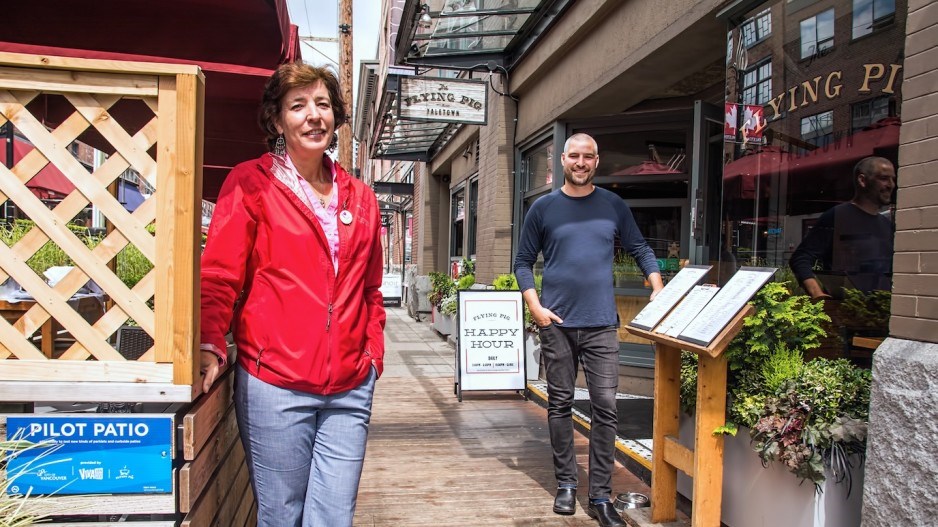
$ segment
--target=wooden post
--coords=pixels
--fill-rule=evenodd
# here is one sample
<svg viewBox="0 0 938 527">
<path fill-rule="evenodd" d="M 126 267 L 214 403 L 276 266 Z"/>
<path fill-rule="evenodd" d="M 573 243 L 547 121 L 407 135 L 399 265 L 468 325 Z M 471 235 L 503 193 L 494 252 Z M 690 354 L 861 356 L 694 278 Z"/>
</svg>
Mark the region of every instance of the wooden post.
<svg viewBox="0 0 938 527">
<path fill-rule="evenodd" d="M 754 312 L 752 305 L 746 305 L 707 347 L 679 340 L 662 334 L 627 326 L 627 330 L 634 335 L 654 341 L 656 345 L 654 392 L 655 400 L 653 434 L 651 515 L 652 523 L 664 523 L 676 520 L 676 482 L 678 469 L 693 479 L 693 505 L 691 519 L 691 527 L 720 527 L 722 501 L 723 457 L 723 436 L 712 432 L 725 423 L 727 362 L 723 353 L 730 342 L 741 329 L 745 318 Z M 680 383 L 681 349 L 698 354 L 698 377 L 694 449 L 689 449 L 678 443 L 680 403 Z"/>
<path fill-rule="evenodd" d="M 340 84 L 347 107 L 345 114 L 351 116 L 353 83 L 352 69 L 353 51 L 352 28 L 352 0 L 340 0 L 339 17 L 340 21 L 339 30 L 339 50 L 340 54 L 339 67 Z M 338 154 L 339 164 L 349 172 L 353 174 L 352 145 L 352 133 L 351 124 L 347 123 L 339 137 Z"/>
<path fill-rule="evenodd" d="M 657 446 L 664 445 L 667 437 L 677 437 L 679 428 L 680 404 L 680 378 L 681 356 L 680 349 L 665 345 L 656 346 L 655 360 L 653 448 L 652 461 L 652 522 L 659 523 L 673 520 L 676 516 L 676 500 L 677 468 L 666 461 L 666 450 Z"/>
<path fill-rule="evenodd" d="M 161 115 L 168 105 L 169 109 L 159 123 L 159 138 L 160 156 L 173 161 L 160 164 L 158 168 L 157 215 L 156 229 L 161 242 L 157 246 L 157 263 L 166 266 L 166 271 L 156 275 L 156 362 L 173 363 L 173 384 L 191 385 L 194 393 L 199 390 L 197 384 L 199 361 L 194 357 L 198 348 L 199 328 L 196 318 L 199 295 L 198 279 L 199 267 L 196 257 L 199 253 L 201 210 L 201 185 L 203 81 L 195 75 L 181 74 L 174 77 L 161 77 L 159 103 Z"/>
<path fill-rule="evenodd" d="M 698 360 L 698 379 L 694 444 L 693 502 L 692 511 L 693 525 L 719 527 L 721 514 L 724 442 L 723 434 L 714 434 L 714 430 L 725 424 L 727 362 L 725 356 L 721 354 L 715 358 L 708 355 L 699 355 Z"/>
</svg>

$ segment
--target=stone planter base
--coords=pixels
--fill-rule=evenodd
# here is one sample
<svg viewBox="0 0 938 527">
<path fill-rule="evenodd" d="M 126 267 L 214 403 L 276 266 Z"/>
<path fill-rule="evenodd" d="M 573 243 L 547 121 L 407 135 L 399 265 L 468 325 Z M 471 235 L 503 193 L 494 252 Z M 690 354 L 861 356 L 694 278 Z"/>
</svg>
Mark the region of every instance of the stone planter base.
<svg viewBox="0 0 938 527">
<path fill-rule="evenodd" d="M 434 305 L 432 313 L 432 322 L 431 327 L 441 335 L 444 336 L 448 336 L 455 332 L 456 328 L 455 316 L 444 315 L 439 312 Z"/>
</svg>

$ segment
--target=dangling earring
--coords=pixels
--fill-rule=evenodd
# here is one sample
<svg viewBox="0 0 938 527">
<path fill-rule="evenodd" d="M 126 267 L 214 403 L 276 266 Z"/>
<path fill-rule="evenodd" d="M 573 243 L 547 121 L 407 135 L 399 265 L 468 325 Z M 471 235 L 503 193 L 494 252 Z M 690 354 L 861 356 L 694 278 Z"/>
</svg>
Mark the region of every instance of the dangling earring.
<svg viewBox="0 0 938 527">
<path fill-rule="evenodd" d="M 286 152 L 284 135 L 280 134 L 277 138 L 274 145 L 273 154 L 280 156 L 284 156 Z"/>
<path fill-rule="evenodd" d="M 337 133 L 334 133 L 332 137 L 331 141 L 327 149 L 327 153 L 331 153 L 336 149 L 338 140 Z"/>
</svg>

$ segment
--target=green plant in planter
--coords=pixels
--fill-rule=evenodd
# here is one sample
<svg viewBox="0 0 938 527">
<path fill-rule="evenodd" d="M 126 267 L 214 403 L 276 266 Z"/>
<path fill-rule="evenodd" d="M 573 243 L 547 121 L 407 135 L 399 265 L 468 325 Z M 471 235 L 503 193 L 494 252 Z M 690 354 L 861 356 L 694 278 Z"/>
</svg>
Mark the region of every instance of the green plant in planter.
<svg viewBox="0 0 938 527">
<path fill-rule="evenodd" d="M 825 467 L 830 469 L 836 482 L 846 481 L 849 493 L 852 483 L 850 478 L 851 456 L 857 454 L 862 460 L 865 449 L 869 401 L 870 371 L 857 368 L 845 359 L 831 360 L 819 358 L 804 364 L 799 375 L 782 383 L 775 393 L 767 397 L 761 416 L 751 429 L 754 449 L 758 452 L 764 464 L 773 461 L 780 461 L 796 476 L 810 480 L 817 486 L 825 480 Z"/>
<path fill-rule="evenodd" d="M 849 320 L 851 328 L 877 332 L 884 332 L 888 328 L 891 304 L 891 291 L 874 290 L 868 293 L 852 288 L 844 288 L 844 299 L 840 307 L 847 320 Z"/>
<path fill-rule="evenodd" d="M 458 310 L 458 290 L 468 290 L 475 282 L 475 277 L 471 274 L 460 277 L 454 287 L 447 292 L 445 296 L 441 299 L 439 309 L 441 314 L 449 316 L 455 316 Z"/>
<path fill-rule="evenodd" d="M 465 258 L 461 260 L 459 277 L 457 278 L 462 278 L 469 275 L 474 275 L 475 261 Z"/>
<path fill-rule="evenodd" d="M 458 309 L 457 294 L 456 290 L 449 293 L 442 299 L 440 307 L 440 313 L 444 315 L 451 316 L 455 316 Z"/>
<path fill-rule="evenodd" d="M 774 461 L 782 462 L 789 471 L 818 485 L 825 480 L 825 467 L 830 469 L 836 482 L 847 480 L 849 493 L 849 472 L 851 455 L 864 452 L 869 402 L 870 372 L 853 366 L 849 361 L 820 359 L 804 362 L 804 352 L 818 347 L 825 334 L 823 327 L 831 319 L 824 313 L 822 303 L 815 303 L 803 295 L 792 295 L 785 283 L 771 282 L 754 297 L 755 313 L 746 319 L 741 331 L 728 347 L 728 416 L 731 421 L 749 427 L 754 449 L 765 464 Z M 681 374 L 681 406 L 686 411 L 693 411 L 696 400 L 697 355 L 683 351 Z"/>
<path fill-rule="evenodd" d="M 428 297 L 429 302 L 438 309 L 440 310 L 443 298 L 451 292 L 455 290 L 455 283 L 447 274 L 440 272 L 430 272 L 429 275 L 431 285 Z"/>
<path fill-rule="evenodd" d="M 475 282 L 475 278 L 473 274 L 468 274 L 461 277 L 457 282 L 457 286 L 456 286 L 458 290 L 465 290 L 469 289 L 473 286 Z"/>
<path fill-rule="evenodd" d="M 518 290 L 519 286 L 516 278 L 514 274 L 504 274 L 496 276 L 492 284 L 495 290 Z M 538 333 L 538 327 L 534 322 L 530 312 L 525 304 L 524 309 L 524 327 L 526 331 L 536 334 Z M 536 273 L 534 277 L 536 294 L 540 297 L 542 285 L 542 276 Z"/>
</svg>

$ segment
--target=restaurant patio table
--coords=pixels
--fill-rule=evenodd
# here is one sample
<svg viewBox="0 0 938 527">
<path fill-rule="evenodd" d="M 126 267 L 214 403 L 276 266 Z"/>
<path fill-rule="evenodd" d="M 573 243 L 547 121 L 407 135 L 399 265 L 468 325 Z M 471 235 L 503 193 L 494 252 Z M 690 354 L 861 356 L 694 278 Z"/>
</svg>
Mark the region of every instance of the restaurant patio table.
<svg viewBox="0 0 938 527">
<path fill-rule="evenodd" d="M 70 305 L 86 320 L 93 316 L 94 320 L 103 313 L 102 297 L 93 295 L 82 295 L 69 301 Z M 24 299 L 11 302 L 0 298 L 0 315 L 11 324 L 15 323 L 24 314 L 38 302 L 32 299 Z M 55 346 L 59 326 L 51 316 L 41 327 L 41 351 L 48 358 L 52 358 Z"/>
</svg>

